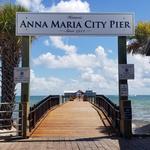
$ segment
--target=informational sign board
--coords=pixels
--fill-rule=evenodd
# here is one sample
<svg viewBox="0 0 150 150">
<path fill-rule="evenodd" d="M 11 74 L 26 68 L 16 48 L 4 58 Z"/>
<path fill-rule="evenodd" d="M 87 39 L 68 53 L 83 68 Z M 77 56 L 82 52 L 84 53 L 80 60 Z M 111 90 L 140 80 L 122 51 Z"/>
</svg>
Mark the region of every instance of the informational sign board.
<svg viewBox="0 0 150 150">
<path fill-rule="evenodd" d="M 124 119 L 127 120 L 131 120 L 132 118 L 132 111 L 131 107 L 124 107 Z"/>
<path fill-rule="evenodd" d="M 119 64 L 119 78 L 120 80 L 129 79 L 134 79 L 134 64 Z"/>
<path fill-rule="evenodd" d="M 30 79 L 30 69 L 27 67 L 22 67 L 24 68 L 19 67 L 15 67 L 14 70 L 14 82 L 17 83 L 29 83 Z"/>
<path fill-rule="evenodd" d="M 126 84 L 120 84 L 120 96 L 128 96 L 128 85 Z"/>
<path fill-rule="evenodd" d="M 98 35 L 125 36 L 134 35 L 134 17 L 133 13 L 39 13 L 23 12 L 19 12 L 17 13 L 16 14 L 16 35 L 21 36 L 43 35 L 60 35 L 58 36 L 69 35 L 77 36 L 80 35 Z"/>
</svg>

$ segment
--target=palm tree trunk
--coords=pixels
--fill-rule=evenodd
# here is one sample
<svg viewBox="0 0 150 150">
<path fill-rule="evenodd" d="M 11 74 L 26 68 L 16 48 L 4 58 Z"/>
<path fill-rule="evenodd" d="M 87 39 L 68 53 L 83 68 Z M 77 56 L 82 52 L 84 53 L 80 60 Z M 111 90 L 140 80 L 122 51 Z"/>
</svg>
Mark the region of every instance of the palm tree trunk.
<svg viewBox="0 0 150 150">
<path fill-rule="evenodd" d="M 10 41 L 4 41 L 4 43 L 1 56 L 2 74 L 2 85 L 1 96 L 2 94 L 1 101 L 3 103 L 10 103 L 7 105 L 3 104 L 2 106 L 1 104 L 1 110 L 4 111 L 8 111 L 10 112 L 2 113 L 1 114 L 0 118 L 3 119 L 8 119 L 10 120 L 5 120 L 2 122 L 2 126 L 6 126 L 1 128 L 6 129 L 11 129 L 13 121 L 12 117 L 12 113 L 14 108 L 15 98 L 15 91 L 14 74 L 14 67 L 16 67 L 16 63 L 15 63 L 17 59 L 16 59 L 14 50 L 12 45 Z M 9 46 L 8 44 L 9 42 L 10 44 Z M 6 44 L 7 43 L 7 46 Z"/>
</svg>

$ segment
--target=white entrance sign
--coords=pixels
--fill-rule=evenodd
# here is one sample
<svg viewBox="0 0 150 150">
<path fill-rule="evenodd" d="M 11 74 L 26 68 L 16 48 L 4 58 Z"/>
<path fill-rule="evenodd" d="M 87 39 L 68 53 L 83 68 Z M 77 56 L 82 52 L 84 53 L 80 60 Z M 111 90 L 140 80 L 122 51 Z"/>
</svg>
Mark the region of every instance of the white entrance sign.
<svg viewBox="0 0 150 150">
<path fill-rule="evenodd" d="M 128 96 L 128 85 L 126 84 L 120 84 L 120 95 L 123 96 Z"/>
<path fill-rule="evenodd" d="M 21 67 L 15 67 L 14 70 L 14 82 L 17 83 L 29 83 L 30 79 L 30 69 L 27 67 L 19 68 Z"/>
<path fill-rule="evenodd" d="M 119 79 L 121 80 L 130 79 L 134 79 L 134 64 L 119 64 Z"/>
<path fill-rule="evenodd" d="M 131 13 L 37 13 L 21 12 L 17 12 L 16 15 L 16 35 L 21 36 L 43 35 L 74 35 L 76 36 L 81 35 L 108 35 L 121 36 L 125 36 L 134 35 L 134 23 L 133 14 Z"/>
</svg>

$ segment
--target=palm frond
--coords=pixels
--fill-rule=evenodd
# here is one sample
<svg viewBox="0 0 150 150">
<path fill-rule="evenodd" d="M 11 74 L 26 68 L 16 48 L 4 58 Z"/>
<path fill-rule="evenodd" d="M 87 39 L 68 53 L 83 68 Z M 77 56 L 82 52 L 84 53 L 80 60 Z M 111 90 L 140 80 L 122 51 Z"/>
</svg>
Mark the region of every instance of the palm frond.
<svg viewBox="0 0 150 150">
<path fill-rule="evenodd" d="M 127 38 L 130 40 L 135 39 L 137 40 L 129 44 L 127 48 L 128 52 L 129 53 L 136 54 L 140 54 L 145 55 L 146 53 L 146 47 L 148 40 L 150 37 L 150 22 L 139 22 L 137 26 L 136 27 L 135 32 L 135 36 L 129 37 Z"/>
</svg>

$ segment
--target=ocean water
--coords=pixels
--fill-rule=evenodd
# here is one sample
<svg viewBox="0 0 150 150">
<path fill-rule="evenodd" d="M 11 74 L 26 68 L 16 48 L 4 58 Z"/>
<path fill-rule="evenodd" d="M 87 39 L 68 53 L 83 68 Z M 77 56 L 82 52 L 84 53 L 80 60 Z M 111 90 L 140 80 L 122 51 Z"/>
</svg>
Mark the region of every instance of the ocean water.
<svg viewBox="0 0 150 150">
<path fill-rule="evenodd" d="M 129 100 L 131 100 L 132 110 L 132 114 L 133 120 L 139 120 L 146 121 L 150 122 L 150 95 L 137 95 L 135 96 L 129 96 Z M 118 96 L 110 95 L 106 96 L 111 99 L 109 100 L 111 100 L 116 104 L 118 105 L 119 101 L 118 100 Z"/>
<path fill-rule="evenodd" d="M 47 96 L 30 96 L 30 103 L 29 101 L 30 106 L 32 106 L 40 101 L 46 97 Z M 20 96 L 16 96 L 16 102 L 20 102 L 21 101 L 21 97 Z"/>
<path fill-rule="evenodd" d="M 137 95 L 135 96 L 129 96 L 129 100 L 131 100 L 132 110 L 132 132 L 136 134 L 150 134 L 150 95 Z M 118 105 L 119 101 L 118 100 L 118 96 L 112 95 L 108 95 L 107 97 L 111 100 Z"/>
</svg>

